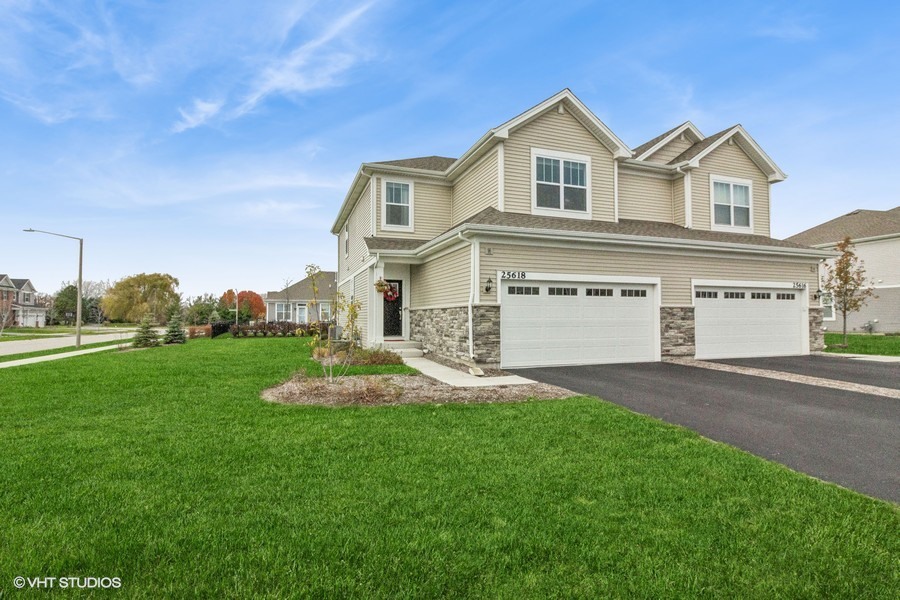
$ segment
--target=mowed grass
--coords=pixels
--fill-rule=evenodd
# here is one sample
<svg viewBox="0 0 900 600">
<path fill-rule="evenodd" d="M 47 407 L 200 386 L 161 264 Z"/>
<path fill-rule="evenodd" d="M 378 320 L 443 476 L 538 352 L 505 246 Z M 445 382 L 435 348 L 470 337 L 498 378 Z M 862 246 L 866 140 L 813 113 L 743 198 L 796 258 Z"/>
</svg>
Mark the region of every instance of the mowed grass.
<svg viewBox="0 0 900 600">
<path fill-rule="evenodd" d="M 184 346 L 98 354 L 0 371 L 0 589 L 11 595 L 14 576 L 122 577 L 122 595 L 134 597 L 588 597 L 896 597 L 900 525 L 897 507 L 810 478 L 683 430 L 591 398 L 498 405 L 435 405 L 337 409 L 267 404 L 258 392 L 312 365 L 304 339 L 195 340 Z"/>
<path fill-rule="evenodd" d="M 843 335 L 839 333 L 825 333 L 826 352 L 884 355 L 893 356 L 900 356 L 900 335 L 882 335 L 848 334 L 848 348 L 840 347 L 843 342 Z"/>
</svg>

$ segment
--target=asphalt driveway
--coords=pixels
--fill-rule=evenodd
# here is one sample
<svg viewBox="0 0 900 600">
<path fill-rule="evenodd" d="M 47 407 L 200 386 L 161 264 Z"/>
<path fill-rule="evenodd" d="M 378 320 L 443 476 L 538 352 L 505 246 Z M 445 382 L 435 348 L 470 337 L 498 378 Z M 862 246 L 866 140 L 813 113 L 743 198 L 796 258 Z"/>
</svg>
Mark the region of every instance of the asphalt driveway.
<svg viewBox="0 0 900 600">
<path fill-rule="evenodd" d="M 900 503 L 900 403 L 895 399 L 765 378 L 667 363 L 634 364 L 520 369 L 513 372 L 529 378 L 605 399 L 641 413 L 692 429 L 711 439 L 724 442 L 805 473 L 880 498 Z M 816 377 L 828 377 L 820 370 Z"/>
</svg>

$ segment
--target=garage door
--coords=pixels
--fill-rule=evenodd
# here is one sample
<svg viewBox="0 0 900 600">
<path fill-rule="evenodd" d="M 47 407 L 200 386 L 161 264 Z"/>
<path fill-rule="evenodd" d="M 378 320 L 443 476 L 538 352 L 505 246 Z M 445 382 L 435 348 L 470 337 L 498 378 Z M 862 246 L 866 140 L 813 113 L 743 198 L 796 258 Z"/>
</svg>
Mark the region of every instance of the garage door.
<svg viewBox="0 0 900 600">
<path fill-rule="evenodd" d="M 657 328 L 658 310 L 654 285 L 643 284 L 550 282 L 545 281 L 506 281 L 501 286 L 501 367 L 518 367 L 658 361 L 658 341 Z"/>
<path fill-rule="evenodd" d="M 802 296 L 805 291 L 788 289 L 747 287 L 739 288 L 710 286 L 694 288 L 696 358 L 705 359 L 797 355 L 806 353 L 803 331 L 807 326 Z"/>
</svg>

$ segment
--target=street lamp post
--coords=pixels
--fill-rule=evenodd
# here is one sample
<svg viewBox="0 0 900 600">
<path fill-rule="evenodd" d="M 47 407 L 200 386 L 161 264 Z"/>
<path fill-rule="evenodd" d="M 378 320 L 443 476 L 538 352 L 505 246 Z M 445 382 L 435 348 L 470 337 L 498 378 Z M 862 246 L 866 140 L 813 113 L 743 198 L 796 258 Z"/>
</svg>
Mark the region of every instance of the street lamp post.
<svg viewBox="0 0 900 600">
<path fill-rule="evenodd" d="M 40 233 L 77 240 L 79 243 L 79 259 L 78 268 L 77 291 L 76 318 L 76 339 L 75 348 L 80 350 L 81 343 L 82 307 L 82 282 L 83 260 L 83 238 L 76 237 L 47 231 L 37 230 L 30 228 L 22 230 L 25 232 L 34 233 Z"/>
</svg>

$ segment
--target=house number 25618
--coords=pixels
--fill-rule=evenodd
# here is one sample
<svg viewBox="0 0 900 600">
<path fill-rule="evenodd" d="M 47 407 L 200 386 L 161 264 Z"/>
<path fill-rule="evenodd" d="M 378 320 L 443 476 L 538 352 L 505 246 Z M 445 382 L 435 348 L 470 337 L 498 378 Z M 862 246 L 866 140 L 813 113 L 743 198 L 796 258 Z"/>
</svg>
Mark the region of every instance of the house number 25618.
<svg viewBox="0 0 900 600">
<path fill-rule="evenodd" d="M 526 272 L 522 271 L 501 271 L 501 279 L 526 279 Z"/>
</svg>

